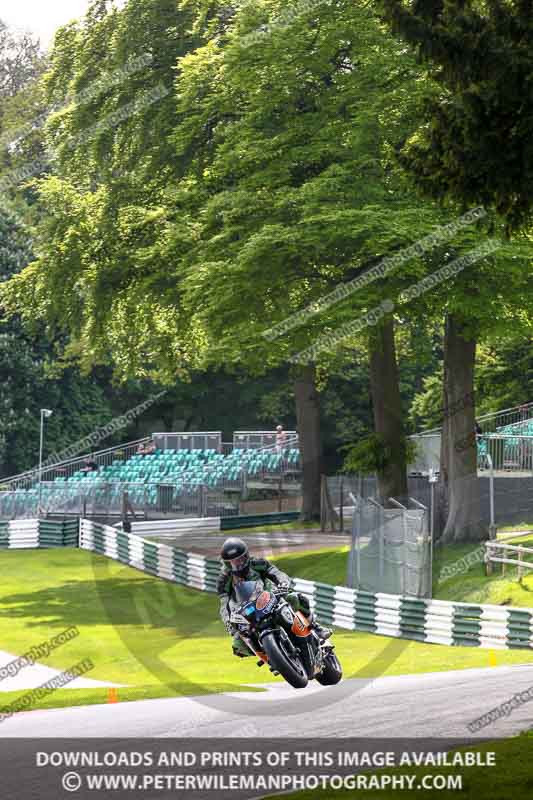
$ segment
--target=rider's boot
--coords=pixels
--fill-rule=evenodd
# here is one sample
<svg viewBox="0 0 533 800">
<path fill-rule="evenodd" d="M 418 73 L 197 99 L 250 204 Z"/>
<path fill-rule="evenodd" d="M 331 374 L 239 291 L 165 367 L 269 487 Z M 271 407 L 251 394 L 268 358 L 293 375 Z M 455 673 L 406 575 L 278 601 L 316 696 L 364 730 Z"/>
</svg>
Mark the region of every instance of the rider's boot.
<svg viewBox="0 0 533 800">
<path fill-rule="evenodd" d="M 310 623 L 312 627 L 318 636 L 321 641 L 325 641 L 332 636 L 332 630 L 321 625 L 317 620 L 315 615 L 311 614 L 309 618 Z"/>
</svg>

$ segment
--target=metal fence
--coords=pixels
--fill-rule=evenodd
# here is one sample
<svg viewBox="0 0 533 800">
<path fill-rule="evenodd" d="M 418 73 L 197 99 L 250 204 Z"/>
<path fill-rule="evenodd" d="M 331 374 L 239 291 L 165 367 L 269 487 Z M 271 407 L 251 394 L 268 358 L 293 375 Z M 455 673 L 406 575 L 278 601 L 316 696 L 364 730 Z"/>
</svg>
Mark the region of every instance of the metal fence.
<svg viewBox="0 0 533 800">
<path fill-rule="evenodd" d="M 485 433 L 477 436 L 478 469 L 482 471 L 490 468 L 489 455 L 492 460 L 493 470 L 508 472 L 533 472 L 533 435 L 525 435 L 506 432 L 508 433 Z M 440 470 L 441 433 L 419 434 L 410 438 L 416 445 L 416 458 L 407 468 L 410 475 L 427 475 L 432 471 L 437 474 Z M 470 445 L 470 441 L 467 436 L 465 442 L 456 442 L 457 449 Z"/>
<path fill-rule="evenodd" d="M 508 472 L 533 472 L 533 436 L 501 434 L 478 435 L 478 467 L 482 470 L 490 468 L 490 460 L 492 460 L 492 466 L 494 470 Z"/>
<path fill-rule="evenodd" d="M 219 430 L 214 432 L 183 432 L 153 433 L 152 438 L 157 448 L 161 450 L 215 450 L 222 453 L 222 434 Z"/>
<path fill-rule="evenodd" d="M 233 445 L 234 449 L 266 449 L 275 448 L 276 444 L 276 431 L 235 431 L 233 437 Z M 285 431 L 286 437 L 285 447 L 289 446 L 295 448 L 299 447 L 298 435 L 296 431 Z"/>
<path fill-rule="evenodd" d="M 415 597 L 431 597 L 432 573 L 432 544 L 428 525 L 429 519 L 428 508 L 410 497 L 402 503 L 391 498 L 391 508 L 385 508 L 374 499 L 352 495 L 354 510 L 352 525 L 352 540 L 348 571 L 348 584 L 351 588 L 371 592 L 383 592 Z"/>
<path fill-rule="evenodd" d="M 217 432 L 180 432 L 158 433 L 134 441 L 93 452 L 85 452 L 81 455 L 49 465 L 45 463 L 42 470 L 42 482 L 48 482 L 60 478 L 69 479 L 84 466 L 86 460 L 89 456 L 100 468 L 127 461 L 139 452 L 141 447 L 152 442 L 158 450 L 216 450 L 219 454 L 229 455 L 236 449 L 252 449 L 276 453 L 275 432 L 237 432 L 234 436 L 234 441 L 230 443 L 222 443 L 222 432 Z M 6 477 L 0 483 L 11 490 L 28 489 L 36 485 L 40 479 L 38 467 L 13 476 Z M 299 449 L 298 437 L 295 432 L 287 432 L 286 448 Z M 292 465 L 285 465 L 282 469 L 286 470 Z M 242 435 L 246 438 L 242 440 L 236 438 Z"/>
<path fill-rule="evenodd" d="M 481 427 L 484 434 L 500 432 L 501 428 L 520 423 L 527 423 L 528 420 L 533 420 L 533 402 L 530 402 L 495 412 L 491 412 L 481 415 L 477 415 L 477 421 Z M 414 435 L 414 436 L 435 434 L 441 432 L 442 428 L 439 426 Z"/>
<path fill-rule="evenodd" d="M 79 483 L 42 483 L 40 501 L 38 489 L 0 492 L 0 519 L 35 519 L 40 508 L 41 516 L 88 516 L 98 518 L 119 518 L 122 514 L 125 494 L 136 515 L 143 518 L 171 516 L 176 517 L 190 517 L 233 516 L 239 513 L 240 492 L 230 492 L 224 487 L 209 488 L 204 485 L 186 485 L 178 487 L 172 484 L 139 484 L 128 482 L 95 482 Z"/>
<path fill-rule="evenodd" d="M 475 513 L 480 515 L 480 522 L 487 526 L 491 536 L 495 535 L 497 528 L 519 525 L 533 527 L 533 473 L 527 471 L 487 470 L 478 471 L 479 505 L 475 499 Z M 408 476 L 408 495 L 416 500 L 428 509 L 429 529 L 433 534 L 433 541 L 437 542 L 442 534 L 448 514 L 448 496 L 447 487 L 443 481 L 432 482 L 425 476 Z M 375 476 L 363 476 L 352 480 L 352 486 L 355 480 L 355 494 L 365 499 L 378 501 L 378 488 Z M 328 478 L 334 497 L 335 483 L 339 482 L 338 478 Z M 348 485 L 349 477 L 344 476 L 344 484 Z M 345 517 L 351 512 L 344 510 Z"/>
<path fill-rule="evenodd" d="M 351 522 L 354 511 L 352 495 L 356 495 L 360 492 L 361 482 L 359 478 L 353 475 L 336 475 L 332 476 L 322 476 L 321 505 L 321 529 L 341 532 L 351 530 Z"/>
<path fill-rule="evenodd" d="M 482 429 L 482 435 L 477 436 L 478 450 L 478 463 L 480 470 L 487 467 L 486 453 L 488 452 L 493 456 L 494 469 L 523 471 L 533 469 L 533 442 L 525 440 L 532 439 L 533 417 L 533 402 L 495 412 L 491 412 L 477 417 L 477 421 Z M 431 471 L 440 472 L 441 426 L 408 437 L 416 445 L 417 451 L 415 461 L 407 467 L 410 474 L 426 475 Z M 512 438 L 524 440 L 513 442 Z"/>
<path fill-rule="evenodd" d="M 63 478 L 68 479 L 82 468 L 88 456 L 97 463 L 98 467 L 108 466 L 118 462 L 124 462 L 128 460 L 139 451 L 140 446 L 152 441 L 152 437 L 145 437 L 122 445 L 118 445 L 95 452 L 86 452 L 81 455 L 49 465 L 43 464 L 42 473 L 42 482 L 53 481 L 57 478 Z M 0 480 L 1 484 L 13 490 L 30 488 L 39 481 L 39 468 L 34 469 Z"/>
<path fill-rule="evenodd" d="M 503 427 L 520 423 L 525 423 L 529 420 L 533 420 L 533 402 L 531 402 L 493 413 L 482 415 L 478 419 L 484 433 L 490 433 L 497 432 Z"/>
</svg>

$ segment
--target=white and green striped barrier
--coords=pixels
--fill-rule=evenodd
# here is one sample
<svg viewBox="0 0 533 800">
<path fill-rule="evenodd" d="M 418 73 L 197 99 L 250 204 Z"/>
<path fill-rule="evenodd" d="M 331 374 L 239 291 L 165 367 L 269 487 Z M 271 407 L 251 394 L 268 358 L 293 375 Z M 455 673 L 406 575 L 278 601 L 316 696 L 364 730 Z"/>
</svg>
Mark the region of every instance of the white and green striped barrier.
<svg viewBox="0 0 533 800">
<path fill-rule="evenodd" d="M 18 519 L 9 521 L 0 521 L 0 549 L 29 549 L 59 547 L 78 547 L 78 541 L 79 523 L 78 519 L 66 521 L 39 520 L 35 519 L 23 520 Z"/>
<path fill-rule="evenodd" d="M 435 600 L 409 598 L 381 593 L 371 593 L 294 578 L 294 588 L 308 597 L 312 608 L 321 622 L 345 629 L 451 646 L 472 646 L 495 649 L 533 648 L 533 609 L 515 608 L 490 605 L 476 605 Z M 127 534 L 110 527 L 82 519 L 80 534 L 80 547 L 112 558 L 155 576 L 203 591 L 214 592 L 220 567 L 220 560 L 186 552 L 170 546 L 145 540 L 134 534 Z"/>
<path fill-rule="evenodd" d="M 533 648 L 533 609 L 504 607 L 493 605 L 478 605 L 455 602 L 404 597 L 382 593 L 371 593 L 306 581 L 296 578 L 294 582 L 295 588 L 310 597 L 312 607 L 322 622 L 342 628 L 444 645 L 475 646 L 494 649 L 523 648 Z"/>
<path fill-rule="evenodd" d="M 80 547 L 114 559 L 140 570 L 158 577 L 203 591 L 215 592 L 216 581 L 220 568 L 220 561 L 189 553 L 168 545 L 147 540 L 135 534 L 128 534 L 111 527 L 81 519 L 80 536 Z"/>
</svg>

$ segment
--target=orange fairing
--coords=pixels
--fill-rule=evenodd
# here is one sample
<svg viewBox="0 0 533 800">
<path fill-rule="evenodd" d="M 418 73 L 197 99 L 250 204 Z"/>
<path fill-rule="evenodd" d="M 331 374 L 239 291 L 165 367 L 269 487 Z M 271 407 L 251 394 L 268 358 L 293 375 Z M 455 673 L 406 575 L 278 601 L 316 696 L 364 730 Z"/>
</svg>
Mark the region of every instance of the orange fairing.
<svg viewBox="0 0 533 800">
<path fill-rule="evenodd" d="M 269 603 L 271 599 L 271 595 L 269 592 L 263 591 L 259 596 L 256 601 L 256 608 L 259 610 L 263 610 Z"/>
<path fill-rule="evenodd" d="M 292 626 L 292 631 L 296 636 L 301 637 L 306 637 L 310 635 L 311 631 L 310 625 L 308 619 L 304 616 L 302 612 L 298 611 L 295 614 Z"/>
<path fill-rule="evenodd" d="M 256 654 L 260 659 L 266 663 L 268 663 L 268 659 L 265 653 L 260 651 L 257 651 Z"/>
</svg>

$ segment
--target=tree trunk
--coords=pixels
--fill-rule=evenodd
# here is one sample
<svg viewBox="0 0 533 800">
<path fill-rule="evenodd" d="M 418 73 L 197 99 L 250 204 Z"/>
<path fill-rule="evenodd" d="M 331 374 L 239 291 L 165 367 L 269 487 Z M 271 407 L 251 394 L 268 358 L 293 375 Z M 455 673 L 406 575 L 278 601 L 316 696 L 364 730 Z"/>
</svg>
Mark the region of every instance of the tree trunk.
<svg viewBox="0 0 533 800">
<path fill-rule="evenodd" d="M 372 400 L 375 433 L 381 438 L 390 454 L 387 465 L 378 472 L 378 492 L 380 500 L 383 504 L 388 505 L 389 498 L 393 497 L 401 502 L 407 498 L 407 474 L 405 456 L 405 444 L 398 371 L 395 348 L 394 325 L 392 318 L 385 318 L 376 328 L 370 339 L 370 384 Z"/>
<path fill-rule="evenodd" d="M 441 447 L 441 477 L 446 489 L 448 513 L 441 541 L 448 542 L 480 541 L 488 538 L 488 529 L 481 516 L 480 488 L 477 473 L 477 451 L 475 427 L 474 372 L 475 367 L 476 341 L 465 329 L 464 322 L 452 314 L 446 318 L 444 351 L 443 402 L 444 418 Z"/>
<path fill-rule="evenodd" d="M 306 521 L 320 520 L 320 498 L 322 462 L 322 449 L 320 425 L 320 416 L 319 395 L 316 388 L 316 374 L 314 365 L 305 365 L 298 368 L 294 384 L 297 423 L 302 463 L 302 480 L 303 486 L 302 519 Z"/>
<path fill-rule="evenodd" d="M 442 538 L 448 517 L 449 505 L 449 478 L 448 480 L 449 448 L 448 415 L 444 410 L 446 402 L 445 398 L 444 379 L 443 380 L 443 413 L 442 417 L 443 421 L 441 433 L 440 448 L 440 466 L 439 483 L 435 487 L 435 498 L 438 498 L 436 513 L 434 519 L 434 540 L 442 544 Z"/>
</svg>

